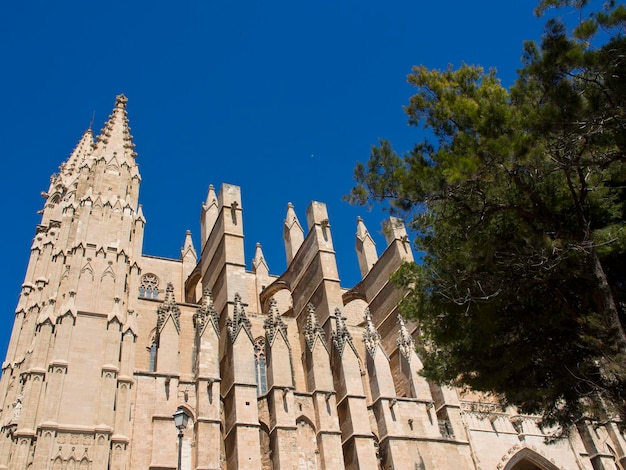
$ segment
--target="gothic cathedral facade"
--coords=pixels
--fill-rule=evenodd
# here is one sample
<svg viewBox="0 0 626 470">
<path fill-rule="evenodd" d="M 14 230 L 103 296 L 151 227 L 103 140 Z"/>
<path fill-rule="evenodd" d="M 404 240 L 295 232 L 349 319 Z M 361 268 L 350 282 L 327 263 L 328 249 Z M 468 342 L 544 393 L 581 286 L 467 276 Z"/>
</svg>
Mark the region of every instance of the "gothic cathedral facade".
<svg viewBox="0 0 626 470">
<path fill-rule="evenodd" d="M 179 456 L 182 469 L 401 469 L 472 469 L 533 470 L 625 468 L 626 441 L 613 422 L 582 426 L 568 438 L 547 445 L 535 418 L 502 408 L 485 397 L 426 382 L 419 374 L 421 363 L 413 345 L 418 327 L 397 315 L 403 293 L 389 282 L 389 276 L 404 262 L 414 260 L 403 222 L 392 218 L 386 222 L 387 247 L 380 255 L 362 220 L 356 222 L 356 247 L 362 280 L 350 289 L 340 285 L 326 205 L 313 201 L 306 210 L 306 231 L 289 204 L 283 229 L 288 268 L 280 275 L 271 275 L 259 245 L 250 270 L 245 267 L 242 222 L 243 199 L 239 187 L 225 183 L 217 193 L 211 185 L 201 211 L 201 245 L 198 253 L 188 232 L 178 260 L 142 254 L 145 220 L 138 202 L 140 178 L 126 111 L 127 98 L 120 94 L 109 119 L 95 142 L 89 129 L 51 182 L 33 243 L 0 382 L 0 469 L 73 470 L 176 469 Z M 190 417 L 179 441 L 172 416 L 180 408 Z"/>
</svg>

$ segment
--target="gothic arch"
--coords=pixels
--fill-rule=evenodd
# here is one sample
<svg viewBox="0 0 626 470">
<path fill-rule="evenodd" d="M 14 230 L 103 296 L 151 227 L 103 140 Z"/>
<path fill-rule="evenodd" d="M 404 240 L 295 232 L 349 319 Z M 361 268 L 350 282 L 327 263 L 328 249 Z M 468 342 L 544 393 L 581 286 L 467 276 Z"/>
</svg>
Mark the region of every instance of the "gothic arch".
<svg viewBox="0 0 626 470">
<path fill-rule="evenodd" d="M 364 298 L 353 297 L 346 302 L 346 300 L 344 297 L 344 306 L 342 312 L 344 316 L 349 324 L 359 324 L 363 322 L 364 318 L 364 312 L 369 306 L 367 302 Z"/>
<path fill-rule="evenodd" d="M 271 284 L 263 289 L 259 296 L 260 297 L 261 309 L 262 312 L 268 312 L 269 303 L 270 299 L 274 296 L 279 292 L 283 290 L 288 290 L 291 296 L 291 287 L 288 283 L 281 279 L 278 279 Z"/>
<path fill-rule="evenodd" d="M 295 467 L 299 470 L 307 470 L 311 468 L 319 469 L 321 464 L 318 459 L 319 452 L 315 427 L 311 421 L 307 417 L 300 415 L 296 420 L 296 452 L 295 456 L 296 460 Z"/>
<path fill-rule="evenodd" d="M 185 282 L 185 301 L 188 303 L 200 303 L 202 298 L 202 287 L 200 283 L 202 276 L 200 270 L 196 268 L 189 276 Z"/>
<path fill-rule="evenodd" d="M 539 453 L 537 450 L 526 447 L 521 448 L 518 452 L 512 453 L 515 447 L 509 450 L 510 457 L 504 458 L 502 463 L 498 467 L 499 470 L 560 470 L 558 466 Z"/>
<path fill-rule="evenodd" d="M 179 403 L 177 408 L 181 408 L 185 410 L 189 418 L 187 429 L 195 429 L 196 421 L 196 414 L 194 410 L 188 405 L 185 403 Z"/>
<path fill-rule="evenodd" d="M 62 470 L 63 464 L 63 462 L 60 456 L 58 456 L 54 459 L 53 463 L 52 468 L 54 470 Z"/>
<path fill-rule="evenodd" d="M 261 457 L 261 470 L 270 470 L 273 468 L 272 459 L 272 448 L 271 435 L 268 426 L 264 422 L 260 420 L 259 434 Z"/>
<path fill-rule="evenodd" d="M 147 273 L 141 276 L 139 291 L 139 298 L 150 299 L 157 299 L 159 293 L 160 281 L 159 277 L 155 274 L 151 273 Z"/>
<path fill-rule="evenodd" d="M 193 453 L 195 452 L 196 442 L 197 424 L 196 415 L 193 409 L 185 403 L 178 403 L 178 409 L 183 408 L 189 417 L 189 418 L 182 442 L 182 456 L 181 468 L 188 469 L 192 468 Z"/>
<path fill-rule="evenodd" d="M 301 421 L 309 425 L 314 431 L 315 433 L 315 425 L 313 424 L 313 420 L 311 419 L 307 416 L 303 414 L 301 414 L 296 418 L 296 422 L 297 424 Z"/>
</svg>

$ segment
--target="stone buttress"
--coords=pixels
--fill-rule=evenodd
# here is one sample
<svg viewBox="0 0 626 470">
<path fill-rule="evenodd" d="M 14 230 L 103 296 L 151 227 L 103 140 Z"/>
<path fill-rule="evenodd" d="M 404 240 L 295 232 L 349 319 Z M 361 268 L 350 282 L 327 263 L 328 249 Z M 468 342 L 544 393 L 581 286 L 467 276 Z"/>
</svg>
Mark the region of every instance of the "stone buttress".
<svg viewBox="0 0 626 470">
<path fill-rule="evenodd" d="M 568 437 L 546 446 L 545 439 L 550 431 L 540 429 L 534 416 L 521 415 L 512 407 L 503 409 L 493 397 L 428 382 L 420 373 L 423 368 L 417 346 L 422 346 L 419 325 L 401 316 L 401 303 L 406 293 L 389 279 L 403 263 L 415 262 L 404 221 L 391 216 L 382 228 L 387 246 L 378 254 L 374 237 L 360 217 L 356 220 L 355 249 L 361 280 L 349 289 L 341 285 L 327 206 L 315 201 L 306 208 L 306 227 L 299 221 L 294 204 L 288 203 L 282 231 L 287 265 L 283 274 L 272 274 L 269 260 L 258 242 L 248 267 L 244 248 L 242 189 L 232 184 L 210 185 L 200 208 L 199 252 L 191 230 L 182 230 L 180 256 L 174 259 L 142 253 L 146 219 L 138 199 L 140 178 L 126 112 L 127 99 L 121 94 L 96 141 L 89 129 L 51 180 L 33 242 L 0 381 L 0 469 L 175 470 L 179 453 L 183 470 L 488 469 L 502 470 L 591 468 L 602 469 L 626 463 L 624 434 L 608 416 L 605 423 L 582 422 Z M 173 415 L 180 408 L 190 417 L 179 446 Z"/>
</svg>

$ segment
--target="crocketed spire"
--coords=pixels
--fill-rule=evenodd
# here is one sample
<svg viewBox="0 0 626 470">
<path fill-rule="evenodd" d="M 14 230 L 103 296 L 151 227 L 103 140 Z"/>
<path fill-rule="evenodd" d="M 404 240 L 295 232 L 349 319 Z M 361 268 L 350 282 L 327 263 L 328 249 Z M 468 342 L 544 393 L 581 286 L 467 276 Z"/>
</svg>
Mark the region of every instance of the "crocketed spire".
<svg viewBox="0 0 626 470">
<path fill-rule="evenodd" d="M 126 108 L 127 100 L 125 95 L 121 94 L 116 97 L 114 108 L 97 139 L 97 142 L 93 154 L 94 158 L 104 157 L 108 163 L 114 156 L 120 165 L 124 160 L 130 165 L 137 155 L 134 151 L 135 146 L 132 142 Z"/>
<path fill-rule="evenodd" d="M 252 339 L 251 328 L 251 323 L 246 314 L 239 293 L 235 293 L 234 302 L 233 318 L 227 318 L 227 326 L 231 340 L 234 343 L 240 331 L 244 329 Z"/>
<path fill-rule="evenodd" d="M 219 317 L 217 312 L 214 307 L 212 293 L 208 287 L 203 290 L 202 304 L 196 311 L 193 317 L 194 326 L 197 332 L 201 337 L 207 325 L 211 323 L 217 335 L 219 336 Z"/>
<path fill-rule="evenodd" d="M 180 310 L 175 300 L 173 284 L 168 281 L 164 302 L 157 308 L 157 331 L 160 332 L 167 321 L 168 317 L 171 317 L 177 330 L 180 331 Z"/>
<path fill-rule="evenodd" d="M 415 345 L 414 341 L 407 328 L 404 320 L 400 312 L 397 317 L 398 318 L 399 328 L 397 342 L 399 350 L 405 358 L 409 359 L 411 354 L 415 349 Z"/>
<path fill-rule="evenodd" d="M 264 326 L 270 347 L 273 344 L 274 340 L 278 334 L 282 334 L 283 338 L 289 347 L 289 343 L 287 335 L 287 326 L 282 319 L 278 311 L 276 299 L 270 297 L 269 318 L 264 321 Z"/>
<path fill-rule="evenodd" d="M 65 187 L 69 187 L 76 177 L 77 175 L 77 171 L 91 154 L 94 144 L 92 131 L 90 127 L 83 134 L 81 138 L 67 160 L 59 167 L 59 175 Z"/>
<path fill-rule="evenodd" d="M 311 352 L 313 351 L 317 340 L 319 339 L 323 345 L 327 348 L 325 340 L 325 335 L 323 330 L 321 327 L 317 318 L 314 306 L 310 302 L 307 307 L 307 319 L 304 330 L 306 340 L 308 347 Z"/>
<path fill-rule="evenodd" d="M 366 322 L 365 329 L 363 333 L 363 337 L 366 349 L 371 356 L 374 357 L 379 345 L 381 341 L 381 337 L 374 324 L 372 318 L 369 308 L 366 308 L 364 318 Z"/>
<path fill-rule="evenodd" d="M 332 332 L 332 337 L 335 348 L 339 351 L 340 355 L 342 355 L 346 345 L 349 345 L 356 353 L 356 349 L 353 342 L 352 337 L 347 327 L 345 319 L 342 314 L 339 308 L 335 308 L 335 312 L 336 330 Z"/>
</svg>

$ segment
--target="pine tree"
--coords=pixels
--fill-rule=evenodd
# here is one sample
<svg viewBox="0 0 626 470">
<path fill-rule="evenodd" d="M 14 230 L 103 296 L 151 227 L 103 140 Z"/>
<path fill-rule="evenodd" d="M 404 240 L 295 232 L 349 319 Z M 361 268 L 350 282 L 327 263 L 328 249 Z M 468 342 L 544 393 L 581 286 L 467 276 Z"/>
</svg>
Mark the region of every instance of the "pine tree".
<svg viewBox="0 0 626 470">
<path fill-rule="evenodd" d="M 610 2 L 583 19 L 571 32 L 559 18 L 548 19 L 541 43 L 525 43 L 524 64 L 510 90 L 501 86 L 495 71 L 467 65 L 440 71 L 415 66 L 408 80 L 418 90 L 405 108 L 410 124 L 430 128 L 434 142 L 424 141 L 400 157 L 386 140 L 373 147 L 369 161 L 354 169 L 357 184 L 348 199 L 356 203 L 384 203 L 393 212 L 403 214 L 416 234 L 415 245 L 423 253 L 420 264 L 405 265 L 395 280 L 411 290 L 402 307 L 405 314 L 418 320 L 423 335 L 420 348 L 427 378 L 497 394 L 505 404 L 516 404 L 524 412 L 542 414 L 545 424 L 560 424 L 564 430 L 584 416 L 599 419 L 617 415 L 626 421 L 626 294 L 626 152 L 626 7 Z M 588 5 L 586 0 L 543 0 L 536 9 L 539 14 L 551 8 L 576 8 L 583 14 Z"/>
</svg>

